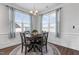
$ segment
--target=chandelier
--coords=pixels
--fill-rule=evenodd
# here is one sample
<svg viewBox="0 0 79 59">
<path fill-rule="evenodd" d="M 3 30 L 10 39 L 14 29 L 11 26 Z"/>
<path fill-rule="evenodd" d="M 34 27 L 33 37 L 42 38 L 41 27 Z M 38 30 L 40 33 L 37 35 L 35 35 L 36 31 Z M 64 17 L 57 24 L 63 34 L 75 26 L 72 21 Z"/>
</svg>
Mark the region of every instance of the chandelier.
<svg viewBox="0 0 79 59">
<path fill-rule="evenodd" d="M 34 5 L 33 4 L 33 8 L 34 9 L 30 10 L 30 12 L 32 15 L 37 15 L 38 14 L 38 10 L 36 9 Z"/>
<path fill-rule="evenodd" d="M 34 15 L 37 15 L 38 14 L 38 10 L 31 10 L 30 13 Z"/>
</svg>

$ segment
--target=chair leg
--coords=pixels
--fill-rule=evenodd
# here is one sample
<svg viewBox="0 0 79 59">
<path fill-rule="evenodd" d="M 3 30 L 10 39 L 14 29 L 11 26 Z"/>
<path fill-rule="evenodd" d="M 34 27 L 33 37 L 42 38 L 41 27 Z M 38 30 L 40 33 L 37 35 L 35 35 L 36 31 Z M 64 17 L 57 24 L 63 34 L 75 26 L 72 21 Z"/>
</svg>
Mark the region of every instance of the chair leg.
<svg viewBox="0 0 79 59">
<path fill-rule="evenodd" d="M 27 52 L 27 46 L 25 46 L 25 56 Z"/>
<path fill-rule="evenodd" d="M 46 46 L 46 52 L 48 52 L 47 45 Z"/>
<path fill-rule="evenodd" d="M 34 53 L 36 50 L 35 49 L 35 45 L 33 45 Z"/>
<path fill-rule="evenodd" d="M 41 48 L 41 55 L 43 55 L 42 46 Z"/>
<path fill-rule="evenodd" d="M 21 54 L 23 51 L 23 46 L 22 44 Z"/>
<path fill-rule="evenodd" d="M 41 55 L 43 55 L 43 52 L 41 48 Z"/>
</svg>

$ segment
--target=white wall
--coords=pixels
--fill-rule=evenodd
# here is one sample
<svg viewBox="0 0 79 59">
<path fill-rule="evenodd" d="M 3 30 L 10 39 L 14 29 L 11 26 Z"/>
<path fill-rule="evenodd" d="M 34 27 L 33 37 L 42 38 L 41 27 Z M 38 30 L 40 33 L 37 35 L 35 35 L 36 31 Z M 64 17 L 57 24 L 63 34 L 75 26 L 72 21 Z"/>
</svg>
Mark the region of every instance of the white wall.
<svg viewBox="0 0 79 59">
<path fill-rule="evenodd" d="M 5 6 L 0 5 L 0 34 L 8 34 L 9 30 L 8 31 L 9 26 L 7 25 L 9 25 L 8 16 L 8 8 L 4 7 Z"/>
<path fill-rule="evenodd" d="M 36 27 L 39 33 L 41 33 L 42 29 L 41 25 L 42 27 L 42 17 L 43 16 L 39 15 L 37 21 L 37 26 Z"/>
<path fill-rule="evenodd" d="M 36 26 L 37 26 L 37 22 L 38 18 L 37 20 L 38 17 L 33 15 L 32 18 L 32 30 L 37 29 Z"/>
<path fill-rule="evenodd" d="M 0 49 L 14 45 L 18 44 L 22 41 L 20 41 L 20 37 L 18 36 L 14 39 L 10 39 L 8 38 L 9 28 L 9 21 L 8 16 L 9 18 L 8 13 L 8 8 L 1 4 L 0 5 Z"/>
<path fill-rule="evenodd" d="M 49 33 L 48 41 L 52 43 L 53 43 L 63 46 L 74 49 L 79 50 L 79 4 L 64 4 L 62 9 L 61 22 L 61 37 L 60 38 L 56 38 L 54 34 L 53 33 Z M 73 29 L 73 24 L 75 27 L 75 29 Z"/>
<path fill-rule="evenodd" d="M 41 24 L 42 16 L 40 15 L 36 15 L 38 16 L 32 16 L 32 30 L 35 29 L 37 29 L 40 34 L 41 31 L 41 26 L 42 22 Z"/>
</svg>

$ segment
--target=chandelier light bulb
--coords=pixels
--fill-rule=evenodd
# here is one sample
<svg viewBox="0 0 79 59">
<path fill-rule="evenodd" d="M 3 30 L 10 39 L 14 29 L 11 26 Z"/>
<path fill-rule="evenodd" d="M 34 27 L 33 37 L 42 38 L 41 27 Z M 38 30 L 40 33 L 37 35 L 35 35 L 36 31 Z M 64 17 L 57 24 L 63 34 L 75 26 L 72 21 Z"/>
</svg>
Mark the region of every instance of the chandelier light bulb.
<svg viewBox="0 0 79 59">
<path fill-rule="evenodd" d="M 36 10 L 35 13 L 38 13 L 38 10 Z"/>
<path fill-rule="evenodd" d="M 30 11 L 30 13 L 33 13 L 33 11 Z"/>
</svg>

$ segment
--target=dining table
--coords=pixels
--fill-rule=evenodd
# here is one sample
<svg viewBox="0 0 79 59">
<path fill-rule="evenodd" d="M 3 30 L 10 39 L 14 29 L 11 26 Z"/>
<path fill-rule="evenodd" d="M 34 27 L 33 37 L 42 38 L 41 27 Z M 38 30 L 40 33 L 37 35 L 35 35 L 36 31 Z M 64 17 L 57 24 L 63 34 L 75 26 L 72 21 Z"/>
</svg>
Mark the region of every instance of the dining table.
<svg viewBox="0 0 79 59">
<path fill-rule="evenodd" d="M 42 42 L 43 36 L 42 34 L 35 34 L 37 35 L 30 34 L 26 34 L 26 39 L 27 37 L 29 42 L 30 41 L 31 46 L 28 51 L 28 52 L 32 50 L 33 49 L 35 53 L 36 49 L 40 51 L 41 53 L 41 50 L 40 50 Z"/>
</svg>

